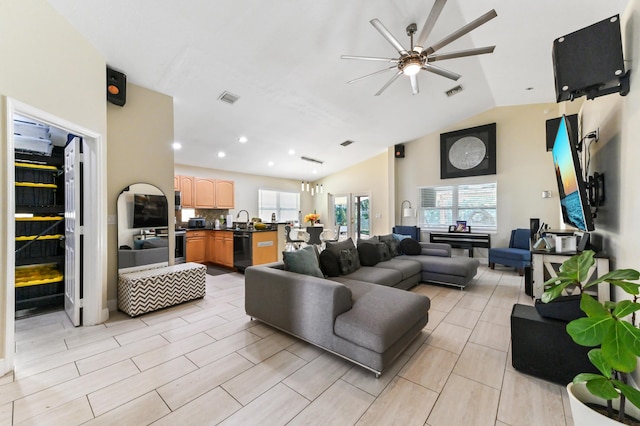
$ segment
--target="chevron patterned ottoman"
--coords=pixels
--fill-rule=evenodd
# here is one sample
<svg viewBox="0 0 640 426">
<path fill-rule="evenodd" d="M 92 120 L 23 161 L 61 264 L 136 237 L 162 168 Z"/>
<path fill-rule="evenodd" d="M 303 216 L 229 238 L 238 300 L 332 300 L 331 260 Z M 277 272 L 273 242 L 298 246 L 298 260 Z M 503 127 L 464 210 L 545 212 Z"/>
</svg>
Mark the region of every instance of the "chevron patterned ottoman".
<svg viewBox="0 0 640 426">
<path fill-rule="evenodd" d="M 191 262 L 182 264 L 126 273 L 119 274 L 118 287 L 118 309 L 133 317 L 145 313 L 191 300 L 204 297 L 205 293 L 206 266 Z"/>
</svg>

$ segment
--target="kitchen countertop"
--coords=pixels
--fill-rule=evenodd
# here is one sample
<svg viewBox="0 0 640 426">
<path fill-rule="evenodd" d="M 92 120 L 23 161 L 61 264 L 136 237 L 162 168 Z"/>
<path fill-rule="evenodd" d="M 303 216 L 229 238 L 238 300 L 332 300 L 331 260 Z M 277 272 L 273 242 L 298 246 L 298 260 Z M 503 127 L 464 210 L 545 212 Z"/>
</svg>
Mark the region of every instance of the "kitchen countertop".
<svg viewBox="0 0 640 426">
<path fill-rule="evenodd" d="M 210 227 L 207 227 L 203 228 L 185 228 L 186 231 L 205 231 L 210 230 L 219 231 L 236 232 L 234 231 L 251 233 L 260 232 L 275 232 L 278 230 L 270 229 L 259 230 L 253 229 L 254 230 L 242 229 L 237 229 L 223 228 L 217 229 Z"/>
</svg>

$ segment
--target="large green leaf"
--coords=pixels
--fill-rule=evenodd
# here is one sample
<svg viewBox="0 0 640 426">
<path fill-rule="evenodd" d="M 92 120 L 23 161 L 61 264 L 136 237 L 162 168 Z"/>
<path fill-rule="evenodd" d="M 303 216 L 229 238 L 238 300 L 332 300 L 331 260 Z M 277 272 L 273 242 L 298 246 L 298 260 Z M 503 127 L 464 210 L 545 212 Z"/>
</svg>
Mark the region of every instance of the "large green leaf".
<svg viewBox="0 0 640 426">
<path fill-rule="evenodd" d="M 584 346 L 597 346 L 601 344 L 605 335 L 613 325 L 615 321 L 610 315 L 600 317 L 595 317 L 581 318 L 574 320 L 567 324 L 566 329 L 568 333 L 577 344 Z"/>
<path fill-rule="evenodd" d="M 640 285 L 638 284 L 625 281 L 621 281 L 613 280 L 608 282 L 612 283 L 611 284 L 616 286 L 620 288 L 626 292 L 627 293 L 633 295 L 639 295 L 640 293 Z"/>
<path fill-rule="evenodd" d="M 612 378 L 612 368 L 610 364 L 603 355 L 601 349 L 593 349 L 588 352 L 588 357 L 590 361 L 602 374 L 606 378 Z M 584 382 L 585 381 L 593 380 L 595 378 L 585 378 Z M 587 373 L 581 373 L 584 374 L 589 374 Z"/>
<path fill-rule="evenodd" d="M 605 378 L 599 378 L 586 382 L 586 387 L 592 394 L 602 398 L 608 400 L 614 399 L 619 397 L 619 395 L 611 381 Z"/>
<path fill-rule="evenodd" d="M 640 356 L 640 330 L 632 324 L 626 321 L 619 321 L 620 325 L 626 332 L 622 337 L 624 345 L 633 353 L 637 356 Z"/>
<path fill-rule="evenodd" d="M 614 380 L 613 383 L 632 404 L 640 409 L 640 391 L 620 381 Z"/>
<path fill-rule="evenodd" d="M 559 297 L 567 286 L 573 283 L 573 280 L 558 284 L 548 288 L 544 292 L 541 297 L 542 303 L 548 303 L 554 300 Z"/>
<path fill-rule="evenodd" d="M 628 340 L 629 333 L 621 321 L 612 320 L 614 324 L 603 337 L 601 349 L 603 357 L 607 360 L 614 369 L 622 372 L 629 373 L 634 370 L 637 362 L 637 358 L 629 346 L 624 343 Z"/>
<path fill-rule="evenodd" d="M 606 379 L 607 377 L 594 373 L 580 373 L 574 377 L 573 382 L 573 383 L 577 384 L 578 383 L 582 383 L 601 378 Z"/>
<path fill-rule="evenodd" d="M 640 310 L 640 304 L 629 300 L 623 300 L 618 302 L 613 312 L 613 316 L 619 319 L 622 319 L 636 311 Z"/>
<path fill-rule="evenodd" d="M 588 317 L 608 316 L 609 312 L 603 305 L 594 298 L 588 294 L 584 293 L 581 295 L 580 308 L 581 310 L 586 313 Z"/>
</svg>

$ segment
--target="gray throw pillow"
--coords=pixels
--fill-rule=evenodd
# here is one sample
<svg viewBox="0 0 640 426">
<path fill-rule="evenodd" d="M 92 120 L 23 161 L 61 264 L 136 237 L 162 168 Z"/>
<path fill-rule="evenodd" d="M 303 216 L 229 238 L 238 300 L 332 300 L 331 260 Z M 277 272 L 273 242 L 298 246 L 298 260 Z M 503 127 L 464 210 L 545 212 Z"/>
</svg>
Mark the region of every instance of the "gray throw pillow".
<svg viewBox="0 0 640 426">
<path fill-rule="evenodd" d="M 375 245 L 378 252 L 379 262 L 390 260 L 392 257 L 388 246 L 384 243 L 379 243 Z"/>
<path fill-rule="evenodd" d="M 392 257 L 401 254 L 398 250 L 398 245 L 399 241 L 398 240 L 394 238 L 392 234 L 387 234 L 389 235 L 380 236 L 379 238 L 380 242 L 385 243 L 389 249 L 389 251 Z"/>
<path fill-rule="evenodd" d="M 357 250 L 355 247 L 353 248 L 341 250 L 339 259 L 340 267 L 340 271 L 342 275 L 346 275 L 356 271 L 360 268 L 359 255 Z"/>
<path fill-rule="evenodd" d="M 352 238 L 345 239 L 347 240 L 336 242 L 327 242 L 325 250 L 334 253 L 339 258 L 341 251 L 346 249 L 355 248 Z"/>
<path fill-rule="evenodd" d="M 168 239 L 158 238 L 154 238 L 145 240 L 144 241 L 142 245 L 142 249 L 158 248 L 163 247 L 168 247 L 168 243 L 169 241 Z"/>
<path fill-rule="evenodd" d="M 411 255 L 420 255 L 422 251 L 422 247 L 418 241 L 411 238 L 407 238 L 400 241 L 400 246 L 401 250 L 404 254 Z"/>
<path fill-rule="evenodd" d="M 319 266 L 317 253 L 314 246 L 308 246 L 296 251 L 283 252 L 283 258 L 286 272 L 287 271 L 323 278 L 325 278 Z"/>
</svg>

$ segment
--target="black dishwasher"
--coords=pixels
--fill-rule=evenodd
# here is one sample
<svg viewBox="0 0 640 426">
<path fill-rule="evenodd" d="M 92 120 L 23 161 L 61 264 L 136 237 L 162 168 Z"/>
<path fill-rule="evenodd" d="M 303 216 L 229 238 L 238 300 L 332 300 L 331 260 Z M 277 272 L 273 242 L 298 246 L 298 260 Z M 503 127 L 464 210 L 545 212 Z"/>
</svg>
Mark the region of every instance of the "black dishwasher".
<svg viewBox="0 0 640 426">
<path fill-rule="evenodd" d="M 252 254 L 251 233 L 247 232 L 240 232 L 236 231 L 233 235 L 233 251 L 234 255 L 233 262 L 233 266 L 240 271 L 243 272 L 245 268 L 251 266 L 252 262 Z"/>
</svg>

